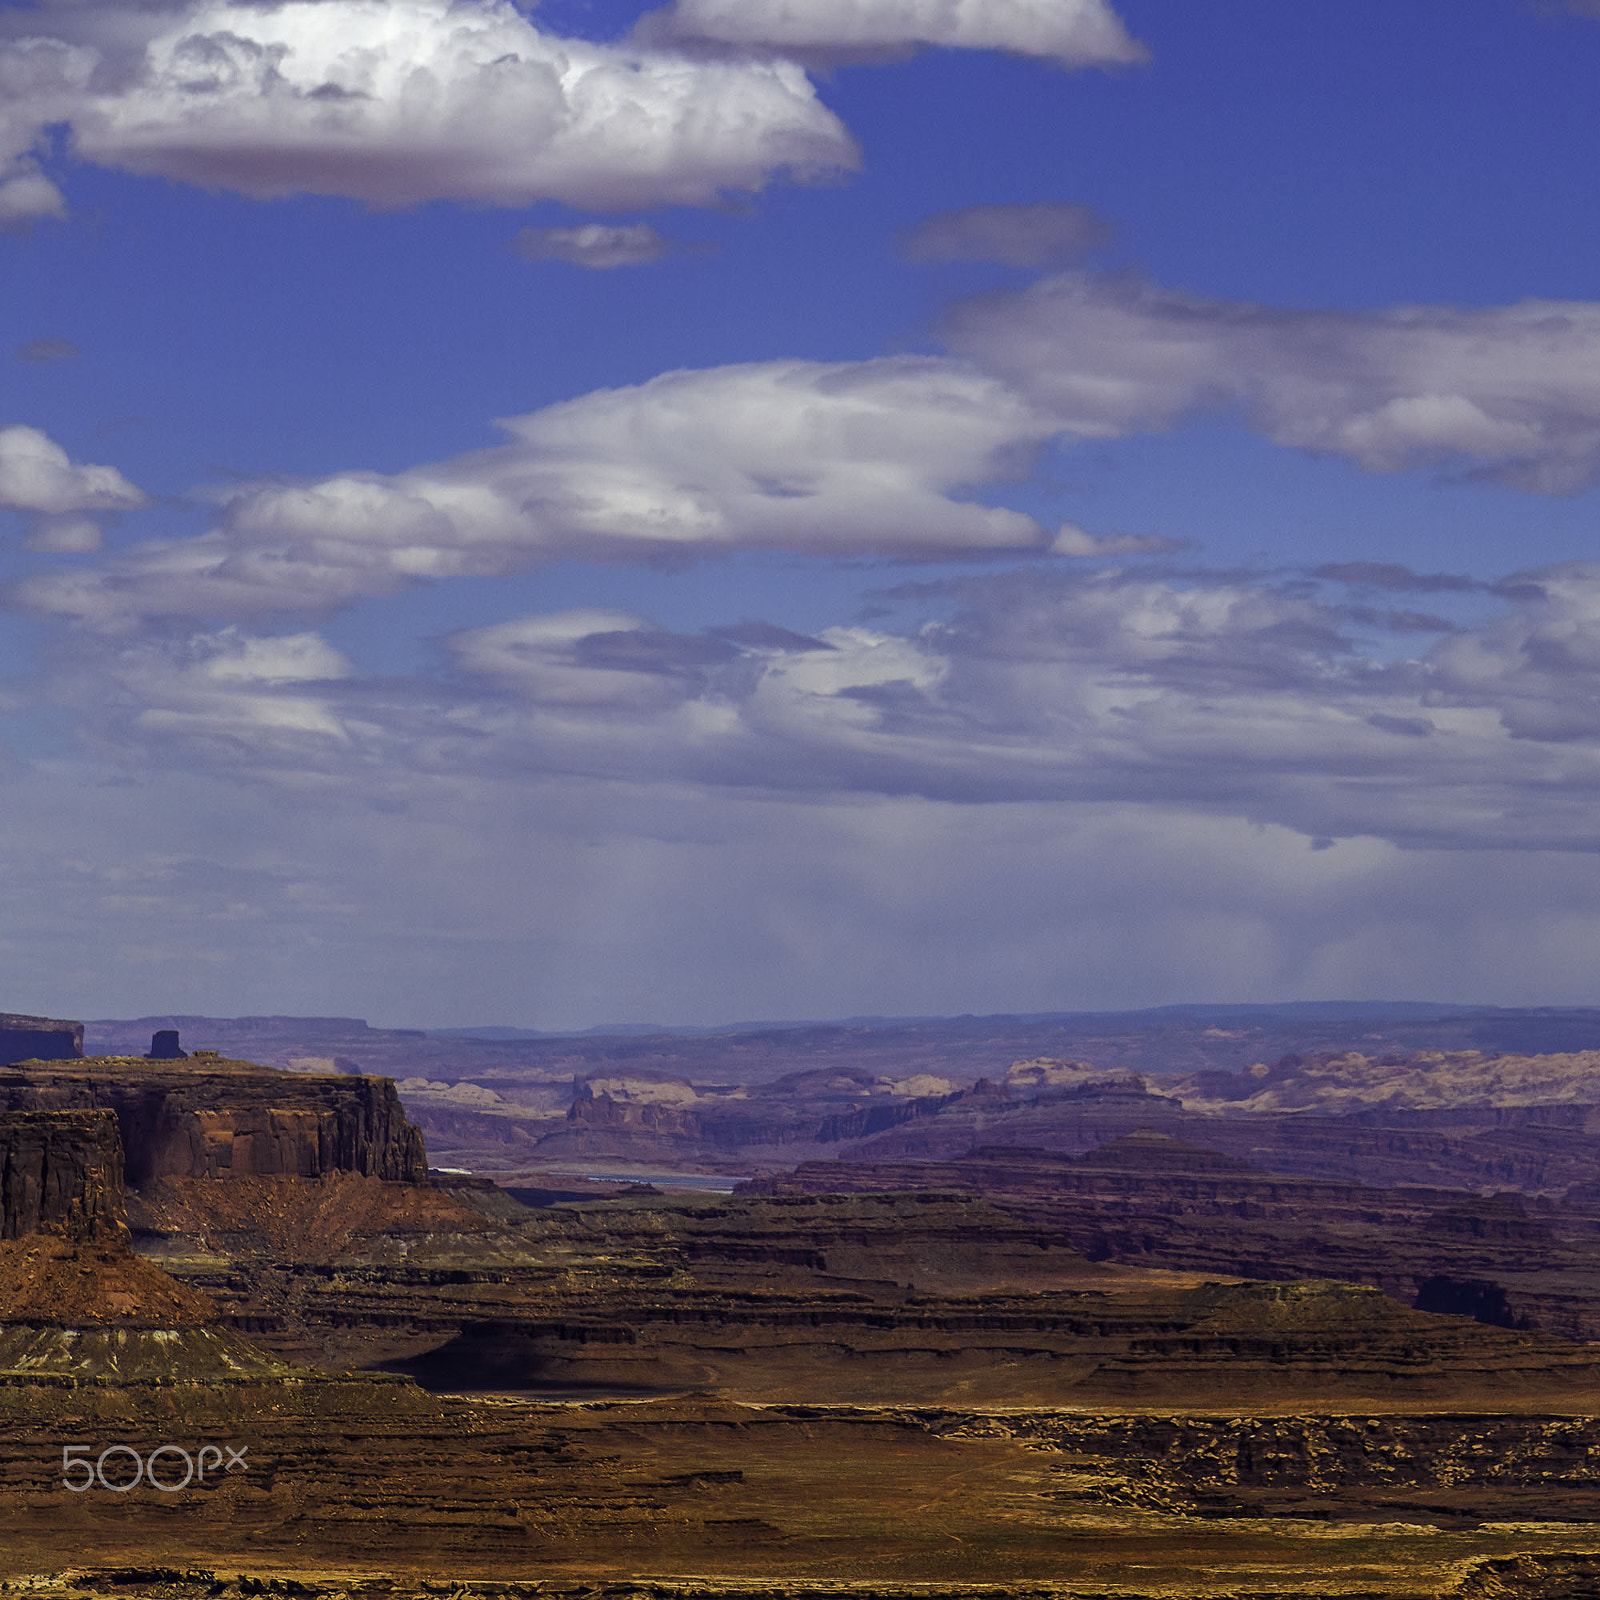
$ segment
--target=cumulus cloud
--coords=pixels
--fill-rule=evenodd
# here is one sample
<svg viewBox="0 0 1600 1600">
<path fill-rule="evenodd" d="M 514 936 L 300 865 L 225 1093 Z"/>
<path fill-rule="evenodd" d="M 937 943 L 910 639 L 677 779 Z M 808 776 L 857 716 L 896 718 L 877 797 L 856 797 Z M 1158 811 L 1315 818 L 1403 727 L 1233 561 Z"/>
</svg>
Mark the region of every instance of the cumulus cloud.
<svg viewBox="0 0 1600 1600">
<path fill-rule="evenodd" d="M 668 373 L 637 386 L 596 392 L 501 422 L 505 444 L 392 474 L 350 471 L 312 482 L 243 485 L 225 492 L 214 528 L 199 538 L 135 544 L 100 564 L 21 579 L 8 590 L 13 605 L 118 629 L 159 614 L 242 621 L 280 613 L 319 613 L 433 578 L 506 575 L 569 558 L 679 563 L 740 549 L 927 560 L 1019 553 L 1082 557 L 1158 554 L 1178 547 L 1157 537 L 1047 528 L 1029 514 L 975 499 L 986 487 L 1027 478 L 1038 449 L 1055 438 L 1096 439 L 1167 427 L 1203 409 L 1234 411 L 1283 446 L 1340 454 L 1373 471 L 1439 464 L 1547 492 L 1572 491 L 1600 473 L 1600 304 L 1535 302 L 1493 308 L 1407 307 L 1378 312 L 1290 311 L 1176 295 L 1130 277 L 1065 274 L 954 306 L 944 327 L 956 358 L 906 356 L 849 363 L 778 361 Z M 73 468 L 42 434 L 12 430 L 13 485 L 27 457 L 35 488 L 9 490 L 12 508 L 59 516 L 140 504 L 137 492 L 108 468 Z M 1466 581 L 1369 564 L 1327 572 L 1370 588 L 1446 592 Z M 40 534 L 49 548 L 83 548 L 81 526 Z"/>
<path fill-rule="evenodd" d="M 1460 465 L 1505 483 L 1544 493 L 1574 493 L 1600 476 L 1600 303 L 1533 301 L 1502 307 L 1403 306 L 1376 312 L 1297 310 L 1223 302 L 1167 290 L 1130 276 L 1068 274 L 1042 280 L 1025 289 L 971 299 L 950 309 L 942 326 L 952 349 L 1005 376 L 1073 433 L 1100 438 L 1165 427 L 1196 410 L 1238 409 L 1266 437 L 1287 447 L 1345 456 L 1370 471 L 1389 472 L 1430 464 Z"/>
<path fill-rule="evenodd" d="M 80 354 L 78 347 L 69 340 L 62 338 L 42 338 L 24 342 L 18 346 L 14 352 L 16 359 L 30 363 L 44 364 L 75 358 Z"/>
<path fill-rule="evenodd" d="M 593 270 L 610 270 L 618 267 L 651 264 L 672 252 L 675 243 L 647 222 L 625 225 L 588 224 L 574 227 L 524 227 L 512 238 L 512 249 L 529 262 L 553 260 Z"/>
<path fill-rule="evenodd" d="M 921 46 L 997 50 L 1045 59 L 1070 68 L 1140 63 L 1148 57 L 1104 0 L 676 0 L 641 21 L 640 38 L 656 41 L 793 54 L 807 59 L 834 60 L 881 56 Z"/>
<path fill-rule="evenodd" d="M 96 567 L 26 579 L 11 591 L 15 604 L 116 627 L 143 615 L 172 614 L 239 619 L 290 610 L 324 610 L 430 578 L 500 575 L 564 557 L 678 562 L 741 548 L 926 558 L 1047 550 L 1054 535 L 1029 515 L 964 499 L 970 488 L 1021 474 L 1050 427 L 1006 386 L 955 362 L 910 357 L 838 364 L 785 361 L 667 374 L 635 387 L 598 392 L 503 423 L 507 444 L 391 476 L 351 473 L 302 485 L 251 486 L 233 495 L 214 530 L 194 540 L 147 542 Z"/>
<path fill-rule="evenodd" d="M 927 217 L 906 235 L 903 252 L 910 260 L 992 262 L 1022 268 L 1069 265 L 1108 245 L 1114 237 L 1114 226 L 1090 207 L 1079 203 L 1040 202 L 1028 205 L 982 205 L 938 212 Z"/>
<path fill-rule="evenodd" d="M 0 428 L 0 509 L 58 517 L 80 512 L 130 510 L 147 504 L 146 496 L 112 467 L 74 464 L 64 450 L 39 429 L 18 425 Z"/>
<path fill-rule="evenodd" d="M 562 38 L 540 31 L 507 0 L 290 0 L 267 6 L 240 0 L 192 0 L 176 7 L 54 6 L 10 18 L 0 50 L 0 221 L 60 213 L 60 195 L 34 167 L 32 153 L 51 126 L 67 125 L 74 155 L 101 165 L 269 198 L 302 193 L 345 195 L 385 208 L 444 198 L 515 207 L 550 198 L 601 209 L 650 204 L 713 204 L 728 190 L 758 190 L 779 172 L 805 179 L 855 165 L 855 147 L 797 64 L 783 60 L 711 60 Z"/>
</svg>

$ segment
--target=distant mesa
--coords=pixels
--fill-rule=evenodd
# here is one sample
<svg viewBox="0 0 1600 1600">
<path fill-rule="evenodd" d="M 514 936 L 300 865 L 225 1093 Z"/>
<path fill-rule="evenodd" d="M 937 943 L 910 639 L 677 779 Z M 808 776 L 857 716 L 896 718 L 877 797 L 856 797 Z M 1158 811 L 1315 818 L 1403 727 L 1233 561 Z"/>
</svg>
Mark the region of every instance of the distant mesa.
<svg viewBox="0 0 1600 1600">
<path fill-rule="evenodd" d="M 27 1060 L 56 1060 L 82 1058 L 83 1054 L 84 1025 L 79 1022 L 16 1014 L 0 1014 L 0 1065 L 10 1065 Z"/>
<path fill-rule="evenodd" d="M 152 1060 L 179 1060 L 188 1058 L 188 1053 L 181 1048 L 179 1031 L 175 1029 L 157 1030 L 153 1035 L 150 1051 L 145 1059 Z"/>
</svg>

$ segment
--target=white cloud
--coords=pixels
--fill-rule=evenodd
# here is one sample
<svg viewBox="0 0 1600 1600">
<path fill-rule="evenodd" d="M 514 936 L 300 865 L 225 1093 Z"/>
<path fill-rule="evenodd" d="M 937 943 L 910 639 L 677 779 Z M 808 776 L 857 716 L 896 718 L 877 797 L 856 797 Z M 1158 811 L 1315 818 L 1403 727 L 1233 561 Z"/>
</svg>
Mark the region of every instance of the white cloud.
<svg viewBox="0 0 1600 1600">
<path fill-rule="evenodd" d="M 672 252 L 675 243 L 646 222 L 626 225 L 589 224 L 573 227 L 521 228 L 511 241 L 513 250 L 528 261 L 554 260 L 597 271 L 626 266 L 650 264 Z"/>
<path fill-rule="evenodd" d="M 922 220 L 905 238 L 904 253 L 911 260 L 984 261 L 1024 268 L 1068 265 L 1110 244 L 1115 232 L 1111 224 L 1088 206 L 1077 203 L 1041 202 L 1028 205 L 981 205 L 935 213 Z"/>
<path fill-rule="evenodd" d="M 237 620 L 326 611 L 427 580 L 518 573 L 559 558 L 681 562 L 744 548 L 814 555 L 946 559 L 1016 552 L 1095 557 L 1158 553 L 1176 546 L 1155 538 L 1048 529 L 1028 514 L 972 498 L 988 486 L 1026 478 L 1036 451 L 1054 437 L 1101 438 L 1166 427 L 1203 408 L 1234 408 L 1283 446 L 1343 454 L 1372 471 L 1443 463 L 1549 492 L 1576 488 L 1600 471 L 1600 303 L 1535 303 L 1493 308 L 1405 307 L 1379 312 L 1292 311 L 1233 305 L 1162 291 L 1129 277 L 1065 274 L 953 307 L 945 329 L 960 358 L 898 357 L 851 363 L 780 361 L 667 373 L 641 385 L 593 393 L 502 422 L 506 444 L 388 475 L 353 470 L 307 484 L 256 484 L 227 490 L 214 528 L 199 538 L 136 544 L 99 563 L 22 579 L 9 589 L 13 605 L 118 629 L 157 614 Z M 45 437 L 25 428 L 5 435 L 45 489 L 10 490 L 9 505 L 53 515 L 139 504 L 138 492 L 108 468 L 73 468 Z M 72 529 L 38 537 L 81 549 Z"/>
<path fill-rule="evenodd" d="M 1491 708 L 1511 737 L 1523 740 L 1582 746 L 1600 740 L 1600 562 L 1580 561 L 1517 576 L 1504 586 L 1518 601 L 1509 615 L 1474 630 L 1443 639 L 1431 654 L 1428 705 Z"/>
<path fill-rule="evenodd" d="M 55 185 L 23 159 L 12 162 L 9 174 L 0 167 L 0 232 L 25 232 L 37 222 L 46 218 L 63 219 L 66 215 L 65 199 Z M 8 153 L 0 148 L 0 160 Z"/>
<path fill-rule="evenodd" d="M 855 165 L 854 145 L 797 65 L 786 61 L 719 61 L 593 44 L 542 33 L 507 0 L 289 0 L 271 5 L 192 0 L 178 9 L 130 13 L 122 7 L 49 7 L 11 20 L 0 48 L 0 176 L 13 163 L 0 202 L 26 215 L 54 214 L 60 197 L 32 168 L 29 154 L 49 125 L 69 124 L 74 154 L 97 164 L 270 198 L 300 193 L 347 195 L 381 207 L 448 198 L 519 207 L 548 197 L 587 207 L 715 203 L 726 190 L 757 190 L 779 172 L 806 178 Z M 40 35 L 17 37 L 31 23 Z"/>
<path fill-rule="evenodd" d="M 1016 292 L 992 294 L 959 304 L 944 319 L 950 347 L 1004 376 L 1074 433 L 1097 438 L 1162 428 L 1199 409 L 1241 408 L 1256 429 L 1279 445 L 1345 456 L 1370 471 L 1390 472 L 1428 464 L 1467 464 L 1500 481 L 1541 492 L 1566 494 L 1590 484 L 1600 472 L 1600 303 L 1533 301 L 1502 307 L 1402 306 L 1378 312 L 1298 310 L 1222 302 L 1166 290 L 1127 276 L 1062 274 Z"/>
<path fill-rule="evenodd" d="M 813 59 L 869 57 L 920 46 L 996 50 L 1043 58 L 1070 67 L 1130 64 L 1146 60 L 1146 54 L 1104 0 L 678 0 L 643 20 L 639 34 L 648 40 L 768 50 Z"/>
<path fill-rule="evenodd" d="M 1030 516 L 961 499 L 964 490 L 1021 474 L 1049 428 L 1004 385 L 955 363 L 923 357 L 840 364 L 787 361 L 666 374 L 637 387 L 601 391 L 500 424 L 511 437 L 503 446 L 390 476 L 351 473 L 301 486 L 258 486 L 234 493 L 214 531 L 196 539 L 142 544 L 100 566 L 25 580 L 12 591 L 16 604 L 117 626 L 139 615 L 178 614 L 228 618 L 335 607 L 363 596 L 392 593 L 420 579 L 508 574 L 563 557 L 660 561 L 748 548 L 928 558 L 1046 549 L 1053 536 Z"/>
<path fill-rule="evenodd" d="M 225 629 L 178 638 L 143 639 L 100 661 L 90 672 L 100 678 L 100 690 L 110 714 L 105 726 L 121 721 L 127 741 L 180 740 L 203 749 L 221 741 L 221 758 L 294 765 L 315 762 L 328 742 L 350 743 L 360 723 L 336 707 L 328 690 L 352 670 L 343 655 L 313 633 L 260 638 Z"/>
<path fill-rule="evenodd" d="M 148 503 L 145 495 L 110 466 L 75 465 L 64 450 L 39 429 L 18 425 L 0 428 L 0 510 L 40 513 L 53 517 L 84 511 L 117 511 L 137 508 Z"/>
</svg>

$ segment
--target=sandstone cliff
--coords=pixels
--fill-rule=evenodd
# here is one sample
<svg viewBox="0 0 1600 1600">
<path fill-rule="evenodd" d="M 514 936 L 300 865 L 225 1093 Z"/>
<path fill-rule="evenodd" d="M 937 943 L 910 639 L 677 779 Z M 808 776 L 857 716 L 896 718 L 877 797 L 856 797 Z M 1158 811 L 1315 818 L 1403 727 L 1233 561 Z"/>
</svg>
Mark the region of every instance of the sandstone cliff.
<svg viewBox="0 0 1600 1600">
<path fill-rule="evenodd" d="M 68 1063 L 34 1061 L 0 1070 L 0 1110 L 105 1110 L 114 1113 L 122 1137 L 128 1183 L 137 1188 L 162 1178 L 216 1178 L 237 1175 L 315 1178 L 335 1171 L 410 1183 L 426 1183 L 426 1156 L 421 1133 L 407 1121 L 393 1084 L 387 1079 L 346 1076 L 317 1077 L 273 1072 L 249 1064 L 202 1057 L 186 1062 L 155 1062 L 133 1057 L 93 1057 Z"/>
<path fill-rule="evenodd" d="M 122 1151 L 116 1119 L 109 1110 L 0 1112 L 0 1387 L 41 1384 L 73 1388 L 100 1383 L 164 1382 L 185 1376 L 278 1372 L 281 1365 L 220 1324 L 215 1304 L 131 1251 L 124 1210 Z"/>
<path fill-rule="evenodd" d="M 49 1234 L 75 1242 L 126 1237 L 123 1191 L 123 1158 L 116 1120 L 105 1111 L 81 1112 L 12 1112 L 0 1115 L 0 1238 L 11 1240 L 34 1234 Z"/>
</svg>

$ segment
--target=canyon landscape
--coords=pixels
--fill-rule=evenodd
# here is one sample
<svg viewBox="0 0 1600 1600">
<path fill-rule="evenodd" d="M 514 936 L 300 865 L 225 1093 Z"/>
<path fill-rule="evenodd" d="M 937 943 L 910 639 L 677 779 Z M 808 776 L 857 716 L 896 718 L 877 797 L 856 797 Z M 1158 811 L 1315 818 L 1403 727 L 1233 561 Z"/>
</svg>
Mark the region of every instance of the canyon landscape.
<svg viewBox="0 0 1600 1600">
<path fill-rule="evenodd" d="M 1600 474 L 1600 0 L 0 0 L 0 1600 L 1600 1600 Z"/>
<path fill-rule="evenodd" d="M 1158 1597 L 1589 1595 L 1600 1591 L 1600 1164 L 1588 1149 L 1600 1117 L 1600 1051 L 1484 1052 L 1442 1018 L 1440 1048 L 1357 1050 L 1374 1018 L 1307 1028 L 1326 1047 L 1229 1067 L 1166 1020 L 1108 1064 L 1030 1054 L 996 1069 L 990 1051 L 1042 1024 L 988 1021 L 966 1068 L 950 1040 L 920 1058 L 897 1026 L 685 1038 L 635 1034 L 527 1044 L 436 1035 L 367 1038 L 365 1059 L 304 1044 L 362 1038 L 348 1023 L 151 1018 L 114 1026 L 3 1018 L 0 1103 L 0 1583 L 40 1596 L 561 1596 Z M 717 1077 L 665 1070 L 669 1052 L 721 1062 Z M 277 1062 L 242 1054 L 277 1037 Z"/>
</svg>

